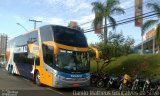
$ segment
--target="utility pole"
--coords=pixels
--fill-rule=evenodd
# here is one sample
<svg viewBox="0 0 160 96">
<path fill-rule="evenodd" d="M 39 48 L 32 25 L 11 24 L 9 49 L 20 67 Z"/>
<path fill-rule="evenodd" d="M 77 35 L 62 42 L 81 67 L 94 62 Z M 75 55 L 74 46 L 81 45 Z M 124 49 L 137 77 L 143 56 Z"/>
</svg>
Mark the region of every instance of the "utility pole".
<svg viewBox="0 0 160 96">
<path fill-rule="evenodd" d="M 141 53 L 143 56 L 144 52 L 144 46 L 143 35 L 144 35 L 142 30 L 142 26 L 141 28 L 141 36 L 142 40 L 141 47 Z"/>
<path fill-rule="evenodd" d="M 32 19 L 34 20 L 30 20 L 30 19 L 28 20 L 34 22 L 34 29 L 36 29 L 36 24 L 37 22 L 41 22 L 43 21 L 39 21 Z"/>
</svg>

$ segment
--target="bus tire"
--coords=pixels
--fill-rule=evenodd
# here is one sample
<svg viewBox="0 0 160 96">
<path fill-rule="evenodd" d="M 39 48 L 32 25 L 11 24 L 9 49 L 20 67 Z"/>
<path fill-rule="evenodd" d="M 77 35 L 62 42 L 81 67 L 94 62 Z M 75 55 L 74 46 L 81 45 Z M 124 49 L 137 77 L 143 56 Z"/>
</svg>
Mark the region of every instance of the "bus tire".
<svg viewBox="0 0 160 96">
<path fill-rule="evenodd" d="M 33 76 L 33 84 L 36 84 L 36 74 L 37 70 L 35 70 Z"/>
<path fill-rule="evenodd" d="M 11 65 L 11 66 L 10 70 L 11 68 L 10 73 L 13 74 L 12 72 L 13 70 L 13 65 Z"/>
<path fill-rule="evenodd" d="M 12 73 L 13 68 L 12 65 L 9 65 L 8 67 L 8 71 L 11 75 Z"/>
<path fill-rule="evenodd" d="M 40 80 L 40 75 L 38 71 L 35 72 L 35 77 L 34 75 L 35 79 L 34 77 L 35 84 L 39 85 L 40 86 L 41 85 Z"/>
<path fill-rule="evenodd" d="M 10 63 L 8 66 L 8 70 L 7 70 L 9 74 L 10 72 Z"/>
</svg>

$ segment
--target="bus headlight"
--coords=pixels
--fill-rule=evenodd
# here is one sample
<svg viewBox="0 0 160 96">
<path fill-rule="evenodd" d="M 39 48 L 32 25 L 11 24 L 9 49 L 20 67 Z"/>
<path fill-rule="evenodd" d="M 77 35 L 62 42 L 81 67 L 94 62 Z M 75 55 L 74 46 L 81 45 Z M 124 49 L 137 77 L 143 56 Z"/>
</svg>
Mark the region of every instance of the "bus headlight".
<svg viewBox="0 0 160 96">
<path fill-rule="evenodd" d="M 66 78 L 64 76 L 60 76 L 58 77 L 62 80 Z"/>
<path fill-rule="evenodd" d="M 61 80 L 64 79 L 65 79 L 65 77 L 60 75 L 56 75 L 57 79 Z"/>
</svg>

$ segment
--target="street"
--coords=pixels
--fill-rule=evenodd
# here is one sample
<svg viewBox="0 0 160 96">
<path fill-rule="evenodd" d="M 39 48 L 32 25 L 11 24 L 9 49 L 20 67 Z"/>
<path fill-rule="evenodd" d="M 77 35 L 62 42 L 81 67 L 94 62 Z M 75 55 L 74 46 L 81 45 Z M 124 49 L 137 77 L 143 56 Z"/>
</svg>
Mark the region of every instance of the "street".
<svg viewBox="0 0 160 96">
<path fill-rule="evenodd" d="M 69 88 L 63 89 L 65 88 L 59 89 L 57 89 L 42 85 L 43 86 L 38 86 L 32 83 L 33 82 L 29 80 L 24 78 L 21 76 L 12 75 L 7 72 L 4 68 L 0 68 L 0 91 L 1 89 L 0 94 L 1 94 L 0 96 L 71 96 L 73 95 L 73 91 L 76 90 L 83 90 L 80 88 Z"/>
<path fill-rule="evenodd" d="M 0 38 L 0 96 L 145 96 L 160 96 L 160 0 L 0 0 L 0 15 L 1 19 Z"/>
<path fill-rule="evenodd" d="M 39 86 L 33 83 L 32 81 L 25 78 L 21 76 L 13 75 L 9 74 L 4 68 L 0 67 L 0 96 L 116 96 L 122 96 L 122 94 L 126 96 L 136 96 L 141 95 L 136 93 L 135 93 L 131 91 L 119 91 L 114 89 L 114 90 L 107 91 L 103 88 L 88 87 L 74 88 L 53 88 L 43 85 Z"/>
</svg>

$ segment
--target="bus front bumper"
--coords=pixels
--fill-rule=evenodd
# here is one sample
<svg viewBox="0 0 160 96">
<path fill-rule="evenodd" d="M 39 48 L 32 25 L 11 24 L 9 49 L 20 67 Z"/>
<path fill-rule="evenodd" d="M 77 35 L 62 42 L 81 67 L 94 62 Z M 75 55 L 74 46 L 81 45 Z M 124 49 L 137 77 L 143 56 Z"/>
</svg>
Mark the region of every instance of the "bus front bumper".
<svg viewBox="0 0 160 96">
<path fill-rule="evenodd" d="M 52 86 L 58 88 L 72 87 L 77 87 L 90 86 L 90 78 L 63 78 L 55 80 L 55 84 L 54 82 L 55 86 Z"/>
</svg>

